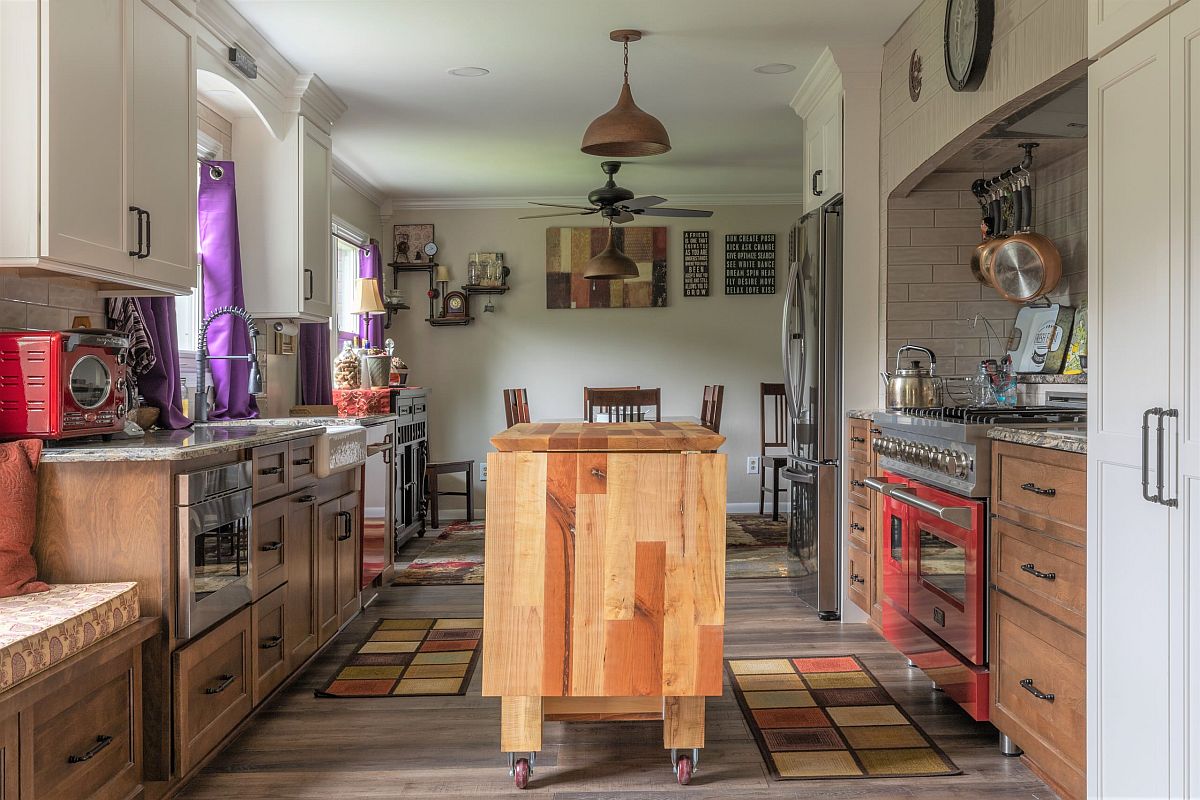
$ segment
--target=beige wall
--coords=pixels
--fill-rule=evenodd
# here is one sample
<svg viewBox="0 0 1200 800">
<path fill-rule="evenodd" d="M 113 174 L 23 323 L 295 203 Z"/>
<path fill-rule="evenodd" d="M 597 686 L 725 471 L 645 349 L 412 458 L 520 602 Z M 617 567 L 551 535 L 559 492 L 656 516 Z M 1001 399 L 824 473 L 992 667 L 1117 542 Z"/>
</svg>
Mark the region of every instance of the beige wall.
<svg viewBox="0 0 1200 800">
<path fill-rule="evenodd" d="M 425 276 L 403 275 L 399 279 L 413 309 L 399 314 L 388 333 L 411 368 L 411 381 L 432 389 L 430 441 L 433 459 L 483 459 L 490 448 L 489 437 L 504 428 L 502 388 L 527 387 L 533 419 L 580 417 L 583 386 L 638 385 L 663 388 L 663 415 L 698 415 L 703 384 L 720 382 L 726 386 L 722 431 L 728 438 L 730 502 L 757 502 L 758 477 L 746 475 L 746 457 L 759 452 L 759 383 L 783 380 L 779 342 L 783 295 L 725 296 L 723 289 L 723 236 L 728 233 L 775 233 L 777 238 L 777 286 L 784 287 L 789 230 L 799 211 L 792 206 L 725 206 L 709 220 L 662 220 L 670 230 L 668 301 L 667 308 L 550 310 L 545 308 L 545 231 L 548 226 L 580 224 L 574 219 L 517 221 L 528 209 L 401 211 L 392 222 L 434 223 L 440 261 L 452 269 L 452 289 L 465 282 L 468 252 L 475 250 L 501 250 L 512 269 L 510 292 L 495 298 L 496 314 L 483 314 L 484 297 L 472 297 L 471 308 L 476 321 L 465 327 L 433 328 L 426 323 Z M 682 297 L 682 230 L 710 230 L 710 297 Z"/>
<path fill-rule="evenodd" d="M 373 238 L 379 238 L 380 222 L 380 208 L 338 175 L 334 173 L 331 184 L 331 208 L 334 217 L 352 225 Z M 381 253 L 385 259 L 388 258 L 389 247 L 381 247 Z"/>
</svg>

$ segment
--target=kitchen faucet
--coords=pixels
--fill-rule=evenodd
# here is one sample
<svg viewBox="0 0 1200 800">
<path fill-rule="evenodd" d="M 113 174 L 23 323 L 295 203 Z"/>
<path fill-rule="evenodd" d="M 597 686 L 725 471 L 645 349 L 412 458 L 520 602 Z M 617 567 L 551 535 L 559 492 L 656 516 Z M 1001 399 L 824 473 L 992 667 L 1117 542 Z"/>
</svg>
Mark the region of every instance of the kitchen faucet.
<svg viewBox="0 0 1200 800">
<path fill-rule="evenodd" d="M 197 360 L 198 365 L 197 388 L 193 405 L 194 420 L 198 422 L 208 422 L 208 405 L 206 381 L 207 362 L 211 359 L 226 360 L 244 360 L 250 362 L 248 392 L 254 395 L 262 392 L 262 382 L 257 353 L 257 337 L 259 333 L 253 318 L 245 309 L 235 306 L 226 306 L 214 310 L 204 319 L 199 328 Z M 251 353 L 240 355 L 209 356 L 207 336 L 209 325 L 217 318 L 224 315 L 231 315 L 243 320 L 249 332 Z"/>
</svg>

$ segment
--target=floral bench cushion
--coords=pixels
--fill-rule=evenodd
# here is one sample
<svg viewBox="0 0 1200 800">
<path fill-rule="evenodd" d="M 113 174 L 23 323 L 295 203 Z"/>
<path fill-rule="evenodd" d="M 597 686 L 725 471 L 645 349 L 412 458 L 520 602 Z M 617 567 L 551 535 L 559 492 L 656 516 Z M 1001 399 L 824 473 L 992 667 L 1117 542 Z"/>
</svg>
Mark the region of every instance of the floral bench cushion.
<svg viewBox="0 0 1200 800">
<path fill-rule="evenodd" d="M 139 594 L 137 583 L 53 584 L 50 591 L 0 599 L 0 693 L 7 690 L 137 621 L 140 614 Z"/>
</svg>

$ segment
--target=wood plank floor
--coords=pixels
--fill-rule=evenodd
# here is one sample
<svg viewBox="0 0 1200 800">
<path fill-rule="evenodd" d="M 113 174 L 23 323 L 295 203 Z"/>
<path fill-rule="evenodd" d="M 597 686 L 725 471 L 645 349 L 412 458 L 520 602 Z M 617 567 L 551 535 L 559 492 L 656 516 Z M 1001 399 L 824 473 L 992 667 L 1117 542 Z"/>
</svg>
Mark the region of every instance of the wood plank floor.
<svg viewBox="0 0 1200 800">
<path fill-rule="evenodd" d="M 790 594 L 783 578 L 728 582 L 726 656 L 743 657 L 857 654 L 902 705 L 964 771 L 964 775 L 938 778 L 772 781 L 727 685 L 724 696 L 708 700 L 707 745 L 691 787 L 677 787 L 661 737 L 661 723 L 545 724 L 545 741 L 529 791 L 514 790 L 499 743 L 499 699 L 480 697 L 480 669 L 465 697 L 354 699 L 315 699 L 312 691 L 324 683 L 379 617 L 478 616 L 482 607 L 482 586 L 391 587 L 318 658 L 260 712 L 256 719 L 185 788 L 180 796 L 189 800 L 306 800 L 320 798 L 458 798 L 532 794 L 563 800 L 657 800 L 686 794 L 694 798 L 861 798 L 1055 798 L 1020 760 L 1001 757 L 993 727 L 971 721 L 955 704 L 938 692 L 869 626 L 822 623 Z"/>
</svg>

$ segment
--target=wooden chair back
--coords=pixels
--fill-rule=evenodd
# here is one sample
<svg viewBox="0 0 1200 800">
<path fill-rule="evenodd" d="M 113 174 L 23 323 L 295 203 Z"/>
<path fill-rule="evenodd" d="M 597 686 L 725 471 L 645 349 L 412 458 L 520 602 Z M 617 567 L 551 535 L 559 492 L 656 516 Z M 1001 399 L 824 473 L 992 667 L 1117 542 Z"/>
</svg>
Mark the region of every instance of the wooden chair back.
<svg viewBox="0 0 1200 800">
<path fill-rule="evenodd" d="M 514 424 L 531 422 L 526 389 L 521 388 L 515 389 L 504 389 L 503 393 L 507 426 L 511 428 Z"/>
<path fill-rule="evenodd" d="M 638 386 L 606 387 L 584 387 L 583 391 L 584 407 L 583 418 L 588 421 L 592 421 L 592 393 L 599 391 L 626 390 L 636 390 L 641 388 L 639 384 Z"/>
<path fill-rule="evenodd" d="M 588 422 L 594 422 L 596 413 L 608 414 L 608 422 L 653 421 L 661 421 L 661 392 L 659 388 L 652 389 L 596 389 L 592 390 Z M 653 407 L 654 419 L 649 421 L 644 418 L 644 409 Z"/>
<path fill-rule="evenodd" d="M 781 383 L 760 383 L 760 428 L 761 454 L 766 455 L 769 448 L 788 448 L 788 416 L 785 385 Z"/>
<path fill-rule="evenodd" d="M 701 424 L 713 431 L 719 433 L 723 403 L 724 385 L 706 385 L 704 389 L 700 416 Z"/>
</svg>

